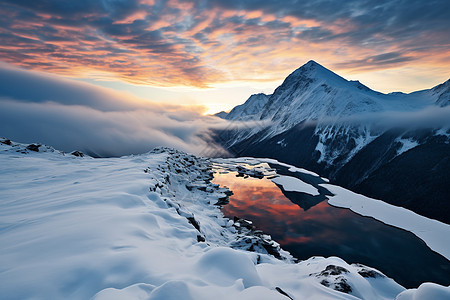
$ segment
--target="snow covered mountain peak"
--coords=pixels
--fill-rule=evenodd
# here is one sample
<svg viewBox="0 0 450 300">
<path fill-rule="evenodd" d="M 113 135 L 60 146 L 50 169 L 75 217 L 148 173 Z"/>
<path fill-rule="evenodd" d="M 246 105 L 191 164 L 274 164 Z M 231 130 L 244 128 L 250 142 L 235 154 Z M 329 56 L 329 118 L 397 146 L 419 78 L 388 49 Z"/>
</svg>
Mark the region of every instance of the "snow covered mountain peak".
<svg viewBox="0 0 450 300">
<path fill-rule="evenodd" d="M 345 79 L 314 61 L 311 60 L 305 64 L 297 69 L 289 75 L 278 89 L 285 89 L 292 86 L 301 87 L 305 88 L 315 83 L 320 83 L 332 85 L 342 85 L 348 82 Z"/>
<path fill-rule="evenodd" d="M 312 60 L 311 60 L 290 74 L 276 90 L 272 95 L 259 94 L 253 95 L 243 104 L 235 107 L 225 118 L 229 120 L 265 120 L 270 121 L 271 127 L 267 132 L 266 137 L 275 135 L 308 120 L 331 123 L 332 120 L 341 121 L 346 118 L 382 112 L 409 111 L 416 111 L 431 106 L 447 106 L 450 102 L 450 80 L 431 89 L 408 94 L 400 93 L 385 94 L 375 91 L 358 81 L 349 81 Z"/>
<path fill-rule="evenodd" d="M 311 70 L 318 71 L 322 71 L 334 73 L 324 67 L 320 64 L 313 60 L 309 60 L 309 61 L 297 69 L 298 70 L 308 70 L 313 71 Z"/>
<path fill-rule="evenodd" d="M 297 77 L 306 77 L 311 79 L 326 80 L 326 79 L 333 80 L 342 81 L 346 82 L 346 80 L 337 74 L 328 69 L 324 67 L 318 63 L 312 60 L 311 60 L 305 64 L 297 69 L 292 74 L 287 77 L 289 78 L 290 76 Z"/>
<path fill-rule="evenodd" d="M 342 77 L 322 66 L 314 61 L 310 61 L 289 75 L 282 84 L 274 92 L 261 112 L 261 119 L 268 119 L 278 126 L 274 133 L 286 130 L 306 120 L 320 120 L 334 118 L 339 118 L 367 112 L 377 112 L 383 110 L 383 105 L 378 99 L 382 94 L 374 91 L 357 81 L 348 81 Z"/>
</svg>

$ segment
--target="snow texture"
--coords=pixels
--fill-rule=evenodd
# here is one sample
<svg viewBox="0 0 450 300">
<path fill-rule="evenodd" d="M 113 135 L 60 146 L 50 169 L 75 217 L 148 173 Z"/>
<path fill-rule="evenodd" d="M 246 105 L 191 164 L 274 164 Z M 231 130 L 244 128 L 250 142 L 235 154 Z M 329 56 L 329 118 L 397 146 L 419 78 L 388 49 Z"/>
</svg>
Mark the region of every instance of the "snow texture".
<svg viewBox="0 0 450 300">
<path fill-rule="evenodd" d="M 0 146 L 0 283 L 1 299 L 261 299 L 394 299 L 404 288 L 374 269 L 356 264 L 351 265 L 336 257 L 313 257 L 295 264 L 285 252 L 281 251 L 283 258 L 277 259 L 263 252 L 250 252 L 232 246 L 240 238 L 232 220 L 225 218 L 216 203 L 227 190 L 209 182 L 212 174 L 209 160 L 162 147 L 144 155 L 96 159 L 78 154 L 66 154 L 42 145 L 31 146 L 18 144 L 2 139 Z M 425 286 L 426 294 L 440 293 L 442 286 Z"/>
<path fill-rule="evenodd" d="M 399 294 L 396 298 L 396 300 L 419 300 L 426 299 L 441 300 L 445 300 L 450 299 L 450 287 L 445 287 L 432 283 L 423 283 L 417 289 L 413 289 L 407 290 Z"/>
</svg>

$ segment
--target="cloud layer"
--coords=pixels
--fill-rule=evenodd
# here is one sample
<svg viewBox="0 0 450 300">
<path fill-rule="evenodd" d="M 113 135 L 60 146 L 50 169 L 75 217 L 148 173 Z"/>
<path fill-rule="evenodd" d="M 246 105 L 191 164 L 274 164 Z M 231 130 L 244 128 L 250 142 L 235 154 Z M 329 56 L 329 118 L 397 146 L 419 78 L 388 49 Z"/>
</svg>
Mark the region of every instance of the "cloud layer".
<svg viewBox="0 0 450 300">
<path fill-rule="evenodd" d="M 105 88 L 101 88 L 88 84 L 60 78 L 46 74 L 22 70 L 0 64 L 0 89 L 2 93 L 0 100 L 0 135 L 19 142 L 38 142 L 50 145 L 60 150 L 69 151 L 77 149 L 98 156 L 117 156 L 147 152 L 157 146 L 167 146 L 197 154 L 211 154 L 211 146 L 215 152 L 222 150 L 208 140 L 208 131 L 212 128 L 222 128 L 228 124 L 219 118 L 202 116 L 200 107 L 163 106 L 133 97 L 125 93 L 117 93 Z"/>
<path fill-rule="evenodd" d="M 45 73 L 24 70 L 4 64 L 0 64 L 0 135 L 15 141 L 29 143 L 35 142 L 48 144 L 60 150 L 68 151 L 79 150 L 95 156 L 117 156 L 142 153 L 159 146 L 168 146 L 192 153 L 206 156 L 215 155 L 226 155 L 226 151 L 214 143 L 210 135 L 212 129 L 238 129 L 242 127 L 249 129 L 253 126 L 262 128 L 271 124 L 266 121 L 239 123 L 233 123 L 217 118 L 202 115 L 202 108 L 159 104 L 140 99 L 127 93 L 115 91 Z M 444 107 L 433 106 L 421 111 L 405 112 L 386 112 L 336 119 L 323 119 L 320 123 L 337 125 L 342 124 L 366 124 L 380 128 L 403 127 L 411 129 L 425 127 L 450 128 L 450 106 Z"/>
<path fill-rule="evenodd" d="M 411 111 L 385 111 L 361 114 L 352 116 L 335 118 L 331 117 L 322 119 L 319 121 L 309 121 L 305 122 L 304 126 L 329 125 L 333 126 L 364 125 L 369 126 L 372 128 L 383 131 L 395 128 L 400 129 L 414 130 L 421 129 L 441 129 L 445 132 L 450 130 L 450 106 L 441 107 L 436 105 L 431 105 L 419 110 Z"/>
<path fill-rule="evenodd" d="M 134 83 L 164 86 L 194 86 L 203 87 L 227 81 L 277 80 L 283 77 L 296 66 L 310 59 L 316 59 L 337 71 L 385 69 L 410 64 L 417 64 L 438 66 L 445 70 L 450 66 L 449 1 L 441 0 L 420 1 L 368 0 L 331 1 L 327 0 L 301 1 L 256 0 L 248 1 L 211 0 L 197 1 L 173 0 L 51 0 L 42 1 L 21 0 L 5 0 L 0 3 L 0 12 L 9 18 L 0 19 L 0 59 L 24 67 L 53 72 L 70 76 L 82 76 L 115 77 Z"/>
</svg>

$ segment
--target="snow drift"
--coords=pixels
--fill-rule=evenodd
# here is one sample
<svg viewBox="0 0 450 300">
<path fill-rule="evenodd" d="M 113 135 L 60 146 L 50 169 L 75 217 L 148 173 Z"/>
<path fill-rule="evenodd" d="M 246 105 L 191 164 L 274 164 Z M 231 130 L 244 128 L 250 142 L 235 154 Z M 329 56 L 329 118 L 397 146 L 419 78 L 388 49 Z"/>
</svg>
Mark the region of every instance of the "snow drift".
<svg viewBox="0 0 450 300">
<path fill-rule="evenodd" d="M 316 257 L 294 264 L 289 254 L 280 249 L 281 259 L 276 259 L 261 248 L 254 253 L 231 246 L 241 237 L 231 220 L 225 219 L 216 203 L 227 190 L 211 183 L 211 172 L 208 160 L 169 149 L 161 148 L 147 154 L 118 158 L 96 159 L 61 153 L 49 147 L 36 145 L 32 147 L 15 143 L 2 139 L 0 145 L 0 192 L 1 196 L 0 207 L 0 293 L 4 299 L 209 299 L 318 299 L 392 299 L 405 289 L 378 271 L 358 264 L 350 265 L 338 257 Z M 449 291 L 431 284 L 425 288 L 419 288 L 419 293 L 440 293 L 446 297 Z"/>
</svg>

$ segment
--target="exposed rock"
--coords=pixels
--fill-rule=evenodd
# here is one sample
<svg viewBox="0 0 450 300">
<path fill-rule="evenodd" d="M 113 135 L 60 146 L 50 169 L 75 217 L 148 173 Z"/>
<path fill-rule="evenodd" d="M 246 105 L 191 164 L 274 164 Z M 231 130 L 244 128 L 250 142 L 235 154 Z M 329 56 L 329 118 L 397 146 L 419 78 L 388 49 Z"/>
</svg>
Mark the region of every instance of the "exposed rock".
<svg viewBox="0 0 450 300">
<path fill-rule="evenodd" d="M 372 278 L 385 277 L 384 275 L 368 267 L 358 263 L 353 264 L 351 265 L 357 268 L 357 271 L 362 277 L 367 278 Z"/>
<path fill-rule="evenodd" d="M 274 288 L 281 294 L 287 297 L 292 300 L 294 299 L 291 297 L 284 291 L 279 287 Z"/>
<path fill-rule="evenodd" d="M 281 254 L 281 250 L 280 245 L 276 242 L 272 240 L 270 235 L 265 234 L 261 231 L 256 229 L 256 228 L 251 221 L 235 217 L 234 216 L 234 222 L 233 227 L 237 229 L 238 234 L 238 238 L 231 246 L 235 248 L 243 249 L 248 251 L 262 253 L 266 253 L 271 255 L 279 259 L 286 259 L 286 257 Z"/>
<path fill-rule="evenodd" d="M 311 276 L 315 275 L 315 277 L 319 279 L 322 285 L 341 292 L 348 293 L 352 292 L 351 286 L 347 283 L 347 279 L 343 275 L 351 273 L 350 271 L 342 267 L 334 265 L 328 265 L 325 269 L 319 273 L 313 273 L 308 275 Z"/>
<path fill-rule="evenodd" d="M 363 277 L 367 278 L 371 278 L 384 277 L 383 275 L 373 270 L 369 270 L 365 269 L 357 272 Z"/>
<path fill-rule="evenodd" d="M 161 194 L 167 207 L 174 207 L 179 215 L 185 217 L 201 234 L 196 235 L 197 242 L 213 243 L 217 242 L 216 238 L 201 231 L 200 221 L 194 216 L 188 207 L 168 200 L 171 197 L 175 196 L 168 187 L 171 183 L 171 177 L 182 175 L 181 177 L 185 178 L 184 185 L 188 191 L 193 191 L 192 198 L 187 201 L 202 201 L 207 204 L 224 205 L 229 202 L 229 197 L 233 194 L 230 189 L 211 182 L 213 178 L 212 164 L 210 160 L 203 158 L 199 158 L 179 152 L 172 149 L 158 148 L 152 151 L 155 153 L 167 152 L 174 155 L 167 158 L 166 162 L 161 164 L 156 167 L 156 171 L 166 175 L 163 181 L 155 179 L 148 190 Z M 229 237 L 226 246 L 236 249 L 247 250 L 262 254 L 268 254 L 279 259 L 293 261 L 297 261 L 289 253 L 281 249 L 280 245 L 271 239 L 270 235 L 264 234 L 261 230 L 256 230 L 251 221 L 237 218 L 234 221 L 225 219 L 222 223 L 223 231 L 219 234 L 223 237 Z M 155 170 L 147 168 L 145 173 L 152 174 Z M 264 261 L 260 257 L 259 261 Z"/>
<path fill-rule="evenodd" d="M 248 220 L 242 219 L 235 216 L 234 219 L 234 226 L 237 227 L 244 227 L 250 230 L 256 229 L 255 228 L 252 222 Z M 256 234 L 256 231 L 255 232 Z"/>
<path fill-rule="evenodd" d="M 8 139 L 0 138 L 0 143 L 7 145 L 11 145 L 11 141 Z"/>
<path fill-rule="evenodd" d="M 230 196 L 226 195 L 223 197 L 219 197 L 217 202 L 214 204 L 220 206 L 225 205 L 229 203 L 229 197 Z"/>
<path fill-rule="evenodd" d="M 252 177 L 260 179 L 264 178 L 264 172 L 261 170 L 257 168 L 247 169 L 246 167 L 239 165 L 236 168 L 238 173 L 237 177 Z"/>
<path fill-rule="evenodd" d="M 344 274 L 349 272 L 348 270 L 342 267 L 334 265 L 328 265 L 325 270 L 324 270 L 317 275 L 318 276 L 324 276 L 326 277 L 332 275 L 334 276 Z"/>
<path fill-rule="evenodd" d="M 320 282 L 322 285 L 344 293 L 348 293 L 347 294 L 352 292 L 352 289 L 350 285 L 348 284 L 346 279 L 342 277 L 338 277 L 334 282 L 328 281 L 330 280 L 325 279 Z"/>
<path fill-rule="evenodd" d="M 77 157 L 84 157 L 84 153 L 80 152 L 82 151 L 75 150 L 77 151 L 74 151 L 70 154 Z"/>
<path fill-rule="evenodd" d="M 36 144 L 31 144 L 27 146 L 26 149 L 31 150 L 29 151 L 39 152 L 39 147 L 42 145 Z"/>
<path fill-rule="evenodd" d="M 188 220 L 190 224 L 192 224 L 200 233 L 200 226 L 197 220 L 193 217 L 187 217 Z"/>
</svg>

